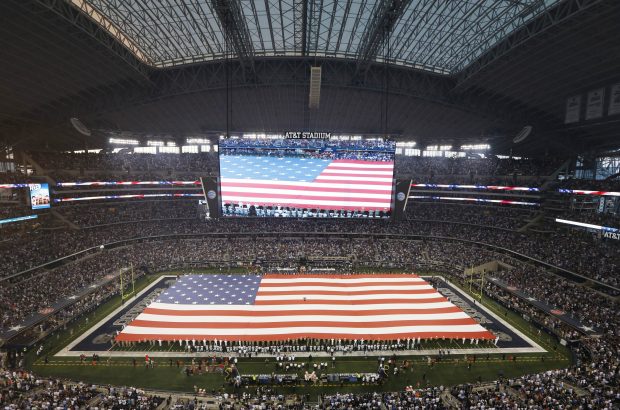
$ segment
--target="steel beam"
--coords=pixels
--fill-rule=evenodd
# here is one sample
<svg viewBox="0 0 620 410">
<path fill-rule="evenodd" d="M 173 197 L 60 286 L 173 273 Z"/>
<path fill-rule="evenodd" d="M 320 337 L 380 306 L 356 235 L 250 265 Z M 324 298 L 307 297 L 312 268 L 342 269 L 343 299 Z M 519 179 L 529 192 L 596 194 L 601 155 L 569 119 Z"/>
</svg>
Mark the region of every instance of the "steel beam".
<svg viewBox="0 0 620 410">
<path fill-rule="evenodd" d="M 555 6 L 544 11 L 537 17 L 530 22 L 521 27 L 487 51 L 457 74 L 457 85 L 454 91 L 461 92 L 470 87 L 471 79 L 479 72 L 514 49 L 524 44 L 529 40 L 540 35 L 549 29 L 572 18 L 585 11 L 606 4 L 612 5 L 613 1 L 609 0 L 568 0 L 559 3 Z"/>
<path fill-rule="evenodd" d="M 294 48 L 304 57 L 308 55 L 307 29 L 308 17 L 308 0 L 294 0 Z"/>
<path fill-rule="evenodd" d="M 376 11 L 372 17 L 363 34 L 357 54 L 358 56 L 358 72 L 365 71 L 371 61 L 375 60 L 379 52 L 382 45 L 389 39 L 394 26 L 412 0 L 382 0 L 377 6 Z"/>
<path fill-rule="evenodd" d="M 67 21 L 96 40 L 110 51 L 118 56 L 140 74 L 145 81 L 149 81 L 149 75 L 152 70 L 148 65 L 152 63 L 148 57 L 140 49 L 137 45 L 127 38 L 123 40 L 114 37 L 110 34 L 113 30 L 111 29 L 112 23 L 107 20 L 107 23 L 103 19 L 99 24 L 95 23 L 96 17 L 92 14 L 97 12 L 92 8 L 85 8 L 79 9 L 65 0 L 36 0 L 39 4 Z M 105 24 L 109 24 L 107 28 Z"/>
<path fill-rule="evenodd" d="M 129 82 L 120 83 L 113 87 L 99 90 L 97 95 L 91 90 L 88 94 L 71 96 L 41 107 L 28 115 L 45 122 L 56 123 L 65 121 L 68 114 L 84 118 L 169 98 L 180 95 L 226 89 L 226 70 L 223 62 L 185 66 L 155 71 L 151 77 L 152 85 L 144 86 Z M 255 78 L 248 82 L 245 67 L 238 61 L 230 61 L 228 69 L 231 87 L 236 89 L 260 86 L 273 87 L 304 87 L 308 85 L 307 68 L 314 63 L 320 64 L 324 73 L 322 86 L 347 90 L 385 91 L 385 67 L 377 63 L 370 64 L 365 74 L 365 82 L 353 82 L 358 67 L 356 62 L 336 59 L 293 58 L 265 59 L 254 60 Z M 480 96 L 473 92 L 457 95 L 451 92 L 456 83 L 453 79 L 405 68 L 399 69 L 391 67 L 389 94 L 410 97 L 480 115 L 492 116 L 501 120 L 520 123 L 526 118 L 536 118 L 537 114 L 522 106 L 515 110 L 513 105 L 495 103 L 486 96 Z"/>
<path fill-rule="evenodd" d="M 244 68 L 254 71 L 254 62 L 253 64 L 254 49 L 251 37 L 248 28 L 244 19 L 239 0 L 211 0 L 211 4 L 222 26 L 224 33 L 239 59 Z"/>
</svg>

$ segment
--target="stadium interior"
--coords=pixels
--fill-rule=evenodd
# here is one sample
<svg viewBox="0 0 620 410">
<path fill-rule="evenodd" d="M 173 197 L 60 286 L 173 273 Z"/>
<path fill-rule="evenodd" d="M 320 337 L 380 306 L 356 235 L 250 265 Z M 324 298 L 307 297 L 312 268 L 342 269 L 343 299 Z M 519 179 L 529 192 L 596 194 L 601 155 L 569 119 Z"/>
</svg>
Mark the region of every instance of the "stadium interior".
<svg viewBox="0 0 620 410">
<path fill-rule="evenodd" d="M 0 9 L 0 409 L 620 409 L 620 1 L 609 0 L 3 0 Z"/>
</svg>

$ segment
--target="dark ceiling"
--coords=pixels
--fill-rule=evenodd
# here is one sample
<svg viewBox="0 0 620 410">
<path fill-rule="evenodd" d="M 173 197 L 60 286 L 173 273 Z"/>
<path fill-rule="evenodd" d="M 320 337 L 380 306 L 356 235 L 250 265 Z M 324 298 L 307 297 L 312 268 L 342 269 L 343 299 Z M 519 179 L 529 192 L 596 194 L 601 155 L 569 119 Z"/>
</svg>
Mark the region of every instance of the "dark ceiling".
<svg viewBox="0 0 620 410">
<path fill-rule="evenodd" d="M 376 134 L 382 131 L 382 107 L 385 102 L 385 66 L 375 61 L 361 65 L 359 60 L 306 56 L 280 57 L 252 57 L 250 70 L 246 60 L 215 61 L 165 68 L 148 67 L 136 59 L 95 24 L 63 0 L 4 0 L 0 4 L 0 138 L 13 145 L 63 147 L 103 146 L 103 138 L 81 136 L 70 128 L 68 119 L 77 115 L 89 128 L 168 134 L 180 136 L 226 129 L 226 72 L 230 81 L 232 113 L 231 131 L 279 132 L 294 129 Z M 387 133 L 423 143 L 490 142 L 497 150 L 578 152 L 582 150 L 619 145 L 620 118 L 611 116 L 567 126 L 563 124 L 566 98 L 602 86 L 608 87 L 620 80 L 620 2 L 613 0 L 565 0 L 554 14 L 552 10 L 507 37 L 463 70 L 453 75 L 440 75 L 407 67 L 392 66 L 389 70 Z M 320 109 L 308 110 L 309 68 L 320 64 L 323 69 Z M 526 142 L 513 147 L 511 138 L 526 124 L 534 124 L 535 132 Z"/>
</svg>

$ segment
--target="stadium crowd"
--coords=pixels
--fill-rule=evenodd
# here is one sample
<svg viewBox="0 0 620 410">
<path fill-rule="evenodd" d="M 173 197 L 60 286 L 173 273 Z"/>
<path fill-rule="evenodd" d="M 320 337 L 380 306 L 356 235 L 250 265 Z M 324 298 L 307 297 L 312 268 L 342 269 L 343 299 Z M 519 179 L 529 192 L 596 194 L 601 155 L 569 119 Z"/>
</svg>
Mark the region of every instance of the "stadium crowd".
<svg viewBox="0 0 620 410">
<path fill-rule="evenodd" d="M 56 301 L 69 297 L 133 264 L 138 273 L 177 267 L 210 265 L 235 266 L 239 263 L 265 269 L 271 266 L 296 266 L 300 260 L 334 258 L 329 263 L 348 270 L 363 266 L 406 267 L 458 275 L 463 269 L 497 259 L 513 267 L 495 272 L 495 277 L 566 313 L 600 333 L 595 338 L 584 334 L 489 282 L 484 292 L 569 340 L 581 339 L 577 365 L 568 368 L 499 381 L 488 388 L 475 385 L 457 386 L 449 390 L 431 387 L 396 393 L 335 394 L 323 397 L 319 406 L 327 409 L 374 408 L 445 408 L 451 403 L 448 393 L 465 408 L 617 408 L 620 404 L 619 337 L 618 301 L 587 286 L 574 284 L 538 266 L 521 263 L 504 254 L 462 240 L 481 242 L 512 250 L 615 286 L 620 286 L 620 254 L 616 245 L 582 233 L 563 234 L 558 230 L 525 233 L 515 232 L 535 216 L 529 209 L 413 203 L 408 208 L 406 221 L 391 224 L 383 221 L 259 220 L 200 221 L 193 200 L 143 202 L 65 206 L 55 208 L 64 218 L 84 229 L 41 229 L 13 231 L 0 244 L 0 278 L 34 268 L 28 274 L 3 282 L 0 287 L 0 329 L 7 330 L 36 312 L 47 312 Z M 164 399 L 129 388 L 99 387 L 38 378 L 28 372 L 3 370 L 0 376 L 0 402 L 8 408 L 82 407 L 94 403 L 101 408 L 156 408 Z M 32 153 L 32 157 L 53 176 L 76 178 L 74 171 L 95 171 L 77 179 L 122 179 L 138 174 L 158 178 L 162 172 L 178 175 L 199 176 L 217 171 L 216 154 L 66 154 Z M 401 157 L 397 162 L 397 174 L 412 176 L 422 182 L 455 182 L 454 177 L 472 181 L 514 182 L 517 176 L 544 178 L 560 165 L 558 160 L 464 159 Z M 43 334 L 102 302 L 117 290 L 110 283 L 51 315 L 36 331 Z M 179 234 L 261 234 L 273 232 L 268 238 L 236 237 L 171 239 L 131 243 L 122 248 L 100 249 L 100 244 L 148 236 Z M 300 237 L 299 233 L 357 233 L 363 235 L 367 233 L 417 235 L 459 239 L 454 241 L 388 239 Z M 42 269 L 37 266 L 86 248 L 93 248 L 63 264 Z M 242 402 L 248 408 L 261 403 L 261 399 L 226 400 L 222 409 Z M 0 181 L 12 183 L 24 181 L 17 174 L 0 174 Z M 597 184 L 597 189 L 618 190 L 616 181 Z M 583 188 L 581 181 L 565 181 L 560 187 Z M 26 210 L 11 207 L 2 211 L 6 217 Z M 188 408 L 184 402 L 169 403 L 171 408 Z M 609 217 L 599 217 L 598 222 L 609 222 Z M 298 402 L 290 408 L 305 408 Z"/>
<path fill-rule="evenodd" d="M 163 219 L 186 219 L 197 218 L 198 214 L 198 210 L 195 200 L 182 200 L 176 199 L 174 200 L 140 201 L 140 203 L 130 202 L 123 202 L 100 204 L 81 204 L 64 206 L 58 209 L 60 213 L 72 222 L 81 227 L 86 227 L 110 224 Z"/>
<path fill-rule="evenodd" d="M 510 269 L 497 272 L 493 275 L 511 286 L 524 290 L 527 294 L 576 318 L 583 324 L 606 333 L 615 330 L 620 324 L 616 313 L 620 307 L 614 299 L 586 286 L 576 284 L 527 265 L 523 264 L 517 269 Z M 487 285 L 491 290 L 496 286 L 491 283 Z M 561 292 L 556 291 L 561 288 Z"/>
<path fill-rule="evenodd" d="M 56 379 L 48 379 L 39 377 L 32 373 L 24 370 L 4 370 L 0 370 L 0 404 L 3 409 L 81 409 L 85 408 L 110 409 L 128 409 L 151 410 L 157 409 L 164 399 L 156 395 L 148 394 L 141 390 L 131 387 L 99 386 Z"/>
<path fill-rule="evenodd" d="M 424 176 L 433 178 L 439 176 L 463 176 L 475 179 L 483 177 L 510 178 L 514 176 L 530 176 L 543 177 L 551 175 L 564 161 L 557 158 L 531 159 L 499 158 L 495 156 L 489 156 L 482 158 L 477 156 L 456 158 L 403 156 L 399 156 L 397 162 L 397 175 L 418 177 Z M 433 180 L 419 182 L 441 182 Z"/>
<path fill-rule="evenodd" d="M 497 277 L 535 297 L 566 311 L 589 325 L 601 330 L 601 337 L 582 338 L 583 344 L 577 364 L 567 369 L 530 375 L 508 380 L 500 380 L 492 389 L 482 389 L 475 384 L 456 386 L 449 391 L 466 408 L 494 407 L 499 408 L 560 408 L 592 408 L 611 409 L 618 404 L 619 367 L 617 302 L 584 286 L 567 285 L 566 281 L 550 274 L 509 260 L 515 268 L 494 273 Z M 224 239 L 217 241 L 171 241 L 133 245 L 132 253 L 122 249 L 107 251 L 86 260 L 93 264 L 100 259 L 100 265 L 90 265 L 106 273 L 126 264 L 126 255 L 143 255 L 144 259 L 131 260 L 137 264 L 150 260 L 156 266 L 170 261 L 199 260 L 204 256 L 224 255 L 231 249 L 253 248 L 255 255 L 265 255 L 269 252 L 290 252 L 292 247 L 299 249 L 301 241 L 269 241 L 253 243 L 242 239 Z M 487 260 L 480 250 L 457 243 L 452 247 L 446 243 L 401 241 L 339 240 L 327 242 L 308 240 L 308 247 L 317 254 L 342 255 L 357 253 L 373 258 L 384 255 L 387 260 L 398 254 L 424 255 L 418 259 L 421 264 L 425 258 L 436 260 L 448 256 L 453 260 L 452 273 L 459 272 L 458 266 L 471 266 Z M 28 407 L 29 403 L 78 403 L 95 400 L 104 408 L 112 403 L 127 403 L 129 393 L 117 395 L 101 393 L 92 387 L 51 381 L 43 382 L 48 388 L 34 388 L 38 393 L 22 397 L 18 389 L 31 389 L 32 383 L 4 376 L 3 400 L 17 408 Z M 322 398 L 321 409 L 377 408 L 393 405 L 397 408 L 449 408 L 450 402 L 446 396 L 438 395 L 440 388 L 423 388 L 401 393 L 371 393 L 330 395 Z M 504 297 L 489 284 L 486 292 L 500 299 Z M 144 404 L 158 399 L 145 395 L 138 401 Z M 566 290 L 565 294 L 551 291 L 560 286 Z M 80 267 L 80 262 L 62 267 L 67 270 L 70 266 Z M 241 259 L 253 253 L 242 252 Z M 378 248 L 369 253 L 374 242 Z M 541 321 L 553 329 L 553 323 Z M 47 282 L 41 282 L 42 287 L 48 286 Z M 533 318 L 538 317 L 529 308 Z M 520 307 L 527 305 L 520 300 Z M 136 389 L 120 390 L 130 392 Z"/>
<path fill-rule="evenodd" d="M 600 180 L 584 179 L 578 179 L 572 178 L 559 181 L 553 184 L 553 188 L 562 189 L 577 189 L 601 191 L 620 191 L 620 179 L 617 177 Z"/>
<path fill-rule="evenodd" d="M 500 380 L 491 387 L 483 388 L 473 385 L 463 385 L 452 388 L 452 393 L 461 403 L 462 408 L 471 409 L 493 408 L 498 409 L 612 409 L 616 407 L 620 399 L 617 390 L 617 367 L 609 373 L 581 367 L 574 367 L 569 369 L 555 370 L 529 375 L 514 379 Z"/>
<path fill-rule="evenodd" d="M 31 314 L 49 308 L 55 301 L 72 295 L 94 282 L 133 264 L 136 269 L 144 267 L 149 270 L 161 270 L 169 267 L 217 264 L 225 266 L 235 266 L 239 263 L 249 265 L 270 266 L 270 261 L 281 266 L 296 266 L 301 257 L 310 259 L 332 257 L 341 259 L 330 263 L 369 265 L 383 264 L 390 265 L 401 264 L 409 266 L 425 264 L 424 253 L 426 248 L 422 242 L 402 241 L 374 241 L 370 239 L 347 240 L 334 238 L 327 241 L 321 238 L 291 239 L 264 238 L 257 240 L 241 237 L 174 240 L 175 239 L 138 243 L 125 247 L 103 250 L 95 249 L 85 258 L 63 265 L 52 270 L 37 269 L 33 273 L 38 285 L 33 287 L 30 279 L 20 279 L 0 287 L 0 328 L 7 328 L 15 325 Z M 440 259 L 446 263 L 457 258 L 451 257 L 448 251 L 441 256 L 452 259 Z M 462 261 L 462 265 L 468 265 L 471 261 Z M 480 251 L 467 253 L 480 255 Z M 60 276 L 64 281 L 57 281 Z M 439 256 L 433 252 L 433 257 Z"/>
<path fill-rule="evenodd" d="M 332 258 L 331 263 L 348 267 L 361 266 L 408 267 L 414 268 L 451 266 L 455 269 L 476 266 L 491 260 L 506 259 L 507 255 L 488 250 L 481 246 L 459 241 L 378 239 L 360 237 L 351 239 L 335 237 L 325 238 L 301 237 L 293 233 L 288 237 L 270 236 L 256 239 L 242 236 L 168 238 L 159 238 L 145 242 L 133 242 L 125 247 L 100 250 L 96 242 L 91 242 L 92 248 L 76 261 L 71 261 L 52 270 L 40 268 L 6 282 L 0 289 L 0 317 L 4 328 L 15 325 L 30 314 L 49 307 L 58 299 L 69 296 L 102 278 L 130 265 L 155 270 L 169 267 L 206 265 L 233 266 L 240 264 L 247 266 L 295 266 L 300 259 L 322 260 Z M 499 278 L 525 290 L 532 284 L 549 283 L 548 287 L 538 289 L 534 295 L 568 312 L 575 310 L 564 302 L 577 301 L 569 286 L 566 293 L 558 295 L 553 293 L 558 280 L 537 273 L 536 269 L 529 269 L 526 274 L 506 272 Z M 169 234 L 171 226 L 156 224 L 113 225 L 110 235 L 125 233 L 152 236 Z M 289 227 L 281 227 L 275 232 L 303 232 L 310 226 L 309 232 L 320 232 L 315 221 L 300 221 Z M 444 230 L 431 223 L 426 234 L 440 236 L 454 236 L 454 224 L 441 224 Z M 241 226 L 245 231 L 266 232 L 273 230 L 261 220 Z M 230 232 L 219 225 L 203 224 L 204 232 Z M 380 220 L 361 227 L 380 231 L 385 225 Z M 194 234 L 196 225 L 189 223 L 183 233 Z M 33 287 L 30 277 L 35 277 L 39 286 Z M 599 300 L 593 296 L 586 299 L 592 304 Z M 240 228 L 234 220 L 224 224 Z M 481 237 L 472 239 L 486 242 L 482 232 Z M 330 228 L 334 225 L 322 224 L 322 228 Z M 34 250 L 40 242 L 36 242 L 30 249 Z M 86 235 L 80 238 L 86 240 L 93 237 Z M 63 277 L 63 282 L 56 281 L 57 277 Z M 583 319 L 594 319 L 591 315 Z"/>
<path fill-rule="evenodd" d="M 97 170 L 108 175 L 125 175 L 145 171 L 172 171 L 181 173 L 198 171 L 207 174 L 217 171 L 217 164 L 218 160 L 217 153 L 204 153 L 160 154 L 156 155 L 146 154 L 102 153 L 80 153 L 34 152 L 30 154 L 33 160 L 45 170 L 51 173 L 60 172 L 67 170 Z"/>
<path fill-rule="evenodd" d="M 449 389 L 442 387 L 408 387 L 402 392 L 335 393 L 321 396 L 317 405 L 305 404 L 303 397 L 277 395 L 262 387 L 254 394 L 249 393 L 212 395 L 211 403 L 218 403 L 220 409 L 289 409 L 293 410 L 312 409 L 338 410 L 353 409 L 445 409 L 458 407 L 468 409 L 518 409 L 522 408 L 535 409 L 615 409 L 619 402 L 617 357 L 614 366 L 595 362 L 566 369 L 553 370 L 512 379 L 500 379 L 494 383 L 457 385 Z M 0 402 L 7 409 L 57 408 L 146 409 L 195 409 L 214 408 L 203 404 L 203 397 L 191 399 L 178 398 L 174 400 L 129 387 L 98 386 L 40 378 L 29 372 L 3 370 L 0 374 Z"/>
<path fill-rule="evenodd" d="M 203 176 L 216 174 L 218 168 L 218 154 L 214 152 L 205 153 L 159 154 L 155 155 L 140 153 L 77 153 L 33 152 L 29 155 L 48 175 L 59 181 L 69 182 L 66 178 L 82 180 L 95 177 L 95 180 L 124 180 L 133 175 L 139 175 L 145 178 L 150 174 L 156 179 L 161 178 L 163 172 L 168 175 Z M 512 183 L 517 181 L 542 182 L 558 168 L 563 161 L 556 158 L 533 159 L 517 158 L 500 158 L 491 155 L 483 158 L 476 155 L 458 158 L 434 157 L 424 157 L 397 155 L 395 172 L 398 177 L 414 178 L 415 182 L 428 183 Z M 238 149 L 238 140 L 231 139 L 226 142 L 228 147 Z M 338 145 L 345 142 L 338 140 Z M 360 141 L 353 141 L 354 146 Z"/>
<path fill-rule="evenodd" d="M 160 209 L 155 205 L 143 204 L 133 208 L 122 203 L 103 207 L 95 212 L 82 212 L 93 208 L 92 206 L 59 208 L 61 214 L 65 212 L 68 219 L 91 226 L 113 221 L 126 223 L 105 225 L 94 229 L 63 229 L 50 231 L 45 229 L 17 234 L 0 243 L 0 255 L 4 262 L 0 270 L 0 277 L 20 272 L 84 249 L 115 241 L 150 236 L 178 234 L 245 233 L 263 234 L 267 232 L 280 233 L 367 233 L 408 235 L 437 236 L 480 242 L 502 247 L 609 284 L 616 286 L 620 283 L 620 277 L 617 273 L 620 266 L 617 244 L 612 241 L 603 241 L 589 234 L 577 232 L 571 234 L 536 232 L 523 233 L 509 230 L 527 222 L 529 213 L 514 209 L 489 213 L 485 207 L 463 207 L 461 212 L 452 212 L 449 206 L 413 205 L 408 208 L 408 220 L 397 223 L 373 220 L 340 220 L 337 224 L 322 220 L 273 220 L 264 218 L 259 220 L 200 220 L 187 203 L 170 201 Z M 165 220 L 148 220 L 154 217 L 161 217 Z M 587 254 L 581 251 L 588 248 Z M 132 223 L 139 220 L 140 224 Z"/>
<path fill-rule="evenodd" d="M 435 409 L 440 410 L 450 408 L 444 402 L 440 395 L 444 389 L 441 387 L 431 387 L 426 388 L 400 392 L 372 392 L 356 394 L 352 393 L 329 395 L 323 396 L 320 404 L 322 409 L 338 410 L 353 409 L 366 409 L 370 410 L 387 408 L 388 409 Z"/>
</svg>

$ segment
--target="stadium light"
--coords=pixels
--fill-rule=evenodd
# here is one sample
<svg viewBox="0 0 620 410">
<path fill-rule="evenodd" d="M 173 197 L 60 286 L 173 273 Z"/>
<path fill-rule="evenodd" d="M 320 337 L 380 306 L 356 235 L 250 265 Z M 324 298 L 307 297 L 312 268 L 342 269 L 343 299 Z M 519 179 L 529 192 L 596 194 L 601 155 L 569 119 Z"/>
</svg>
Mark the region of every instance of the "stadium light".
<svg viewBox="0 0 620 410">
<path fill-rule="evenodd" d="M 565 224 L 591 229 L 602 231 L 613 232 L 619 232 L 620 229 L 616 228 L 586 223 L 558 218 L 554 219 L 558 223 Z"/>
<path fill-rule="evenodd" d="M 199 151 L 199 146 L 197 145 L 185 145 L 181 147 L 181 152 L 184 153 L 198 153 Z"/>
<path fill-rule="evenodd" d="M 188 138 L 187 137 L 186 142 L 188 145 L 210 145 L 211 141 L 209 139 L 203 138 Z"/>
<path fill-rule="evenodd" d="M 156 154 L 157 152 L 157 147 L 153 146 L 149 147 L 135 147 L 133 151 L 138 154 Z"/>
<path fill-rule="evenodd" d="M 109 138 L 109 142 L 110 144 L 121 145 L 139 145 L 139 141 L 134 139 L 113 138 Z"/>
<path fill-rule="evenodd" d="M 431 145 L 426 147 L 426 151 L 449 151 L 452 149 L 452 145 Z"/>
<path fill-rule="evenodd" d="M 466 145 L 461 145 L 460 149 L 463 150 L 488 150 L 491 148 L 489 144 L 468 144 Z"/>
</svg>

